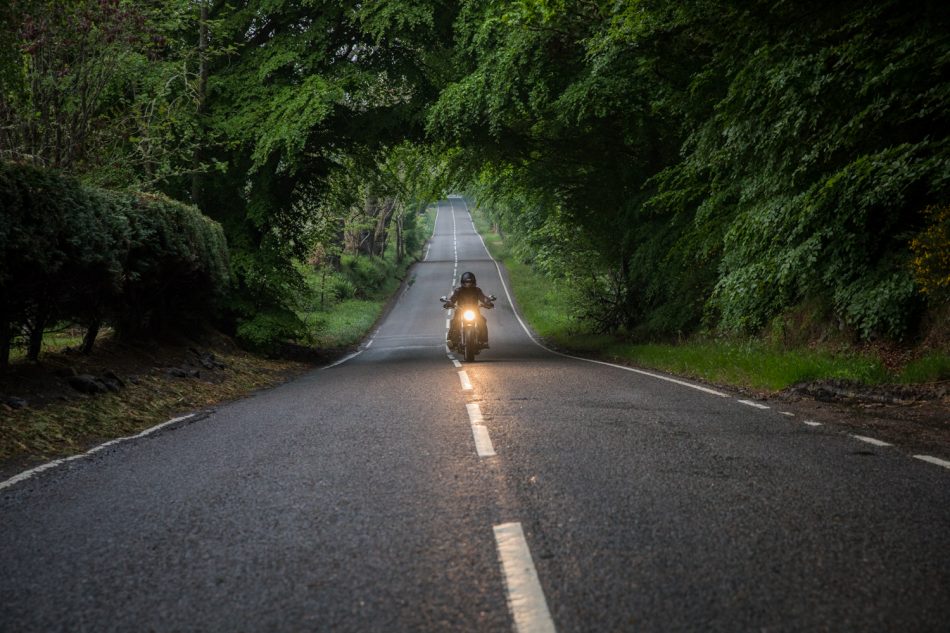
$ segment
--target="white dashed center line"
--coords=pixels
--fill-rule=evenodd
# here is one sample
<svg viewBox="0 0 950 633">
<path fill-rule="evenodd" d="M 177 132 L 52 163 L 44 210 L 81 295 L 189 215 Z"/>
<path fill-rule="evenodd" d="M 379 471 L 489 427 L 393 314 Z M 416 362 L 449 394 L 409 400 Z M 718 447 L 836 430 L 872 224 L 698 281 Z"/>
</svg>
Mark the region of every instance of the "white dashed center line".
<svg viewBox="0 0 950 633">
<path fill-rule="evenodd" d="M 473 437 L 475 442 L 477 455 L 480 457 L 490 457 L 496 455 L 487 428 L 482 425 L 473 425 L 472 427 Z"/>
<path fill-rule="evenodd" d="M 476 403 L 467 403 L 466 406 L 470 420 L 471 425 L 480 425 L 484 423 L 483 417 L 481 413 L 479 405 Z"/>
<path fill-rule="evenodd" d="M 499 558 L 501 563 L 508 592 L 508 604 L 515 623 L 515 628 L 518 633 L 554 633 L 555 629 L 520 522 L 513 522 L 495 526 L 494 530 Z"/>
<path fill-rule="evenodd" d="M 466 406 L 468 413 L 476 446 L 476 450 L 479 457 L 487 457 L 496 455 L 487 429 L 484 425 L 484 419 L 477 403 L 468 403 Z"/>
<path fill-rule="evenodd" d="M 473 388 L 466 371 L 459 371 L 458 374 L 463 390 L 471 391 Z"/>
</svg>

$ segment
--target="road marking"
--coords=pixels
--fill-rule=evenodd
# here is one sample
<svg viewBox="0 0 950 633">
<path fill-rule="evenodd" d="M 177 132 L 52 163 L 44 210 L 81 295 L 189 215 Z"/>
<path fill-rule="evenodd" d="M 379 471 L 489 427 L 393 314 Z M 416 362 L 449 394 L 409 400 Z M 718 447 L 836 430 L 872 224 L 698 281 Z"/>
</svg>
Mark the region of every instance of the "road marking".
<svg viewBox="0 0 950 633">
<path fill-rule="evenodd" d="M 791 417 L 795 417 L 795 414 L 791 412 L 781 411 L 783 412 L 779 412 L 783 415 Z"/>
<path fill-rule="evenodd" d="M 498 552 L 505 578 L 508 595 L 508 605 L 514 619 L 516 631 L 520 633 L 554 633 L 555 629 L 520 522 L 513 522 L 498 525 L 493 527 Z"/>
<path fill-rule="evenodd" d="M 482 425 L 472 425 L 473 436 L 475 442 L 477 455 L 480 457 L 488 457 L 496 455 L 487 428 Z"/>
<path fill-rule="evenodd" d="M 472 428 L 473 435 L 476 446 L 476 451 L 479 457 L 487 457 L 496 455 L 486 426 L 484 426 L 484 419 L 477 403 L 467 403 L 466 406 Z M 459 372 L 460 376 L 465 372 Z"/>
<path fill-rule="evenodd" d="M 748 400 L 738 400 L 738 402 L 746 405 L 754 407 L 760 409 L 770 409 L 770 407 L 766 405 L 752 401 Z"/>
<path fill-rule="evenodd" d="M 454 359 L 451 359 L 453 364 L 456 368 L 461 368 L 462 366 L 461 362 L 456 359 L 452 358 Z"/>
<path fill-rule="evenodd" d="M 95 447 L 81 454 L 52 461 L 23 472 L 0 483 L 0 490 L 4 489 L 26 480 L 41 472 L 48 470 L 67 462 L 84 458 L 92 455 L 108 447 L 131 440 L 142 438 L 172 424 L 187 420 L 197 415 L 197 413 L 193 413 L 174 418 L 149 428 L 137 434 L 111 440 Z"/>
<path fill-rule="evenodd" d="M 861 441 L 877 446 L 884 447 L 888 446 L 892 446 L 892 444 L 873 438 L 852 434 L 852 437 Z"/>
<path fill-rule="evenodd" d="M 478 425 L 483 424 L 484 420 L 479 407 L 478 403 L 467 403 L 466 406 L 470 420 L 471 425 Z"/>
<path fill-rule="evenodd" d="M 446 329 L 450 329 L 451 320 L 450 319 L 446 319 Z"/>
<path fill-rule="evenodd" d="M 803 424 L 814 427 L 821 426 L 822 426 L 822 423 L 821 423 L 814 421 L 809 420 L 805 420 Z"/>
<path fill-rule="evenodd" d="M 324 370 L 328 369 L 333 368 L 344 363 L 361 354 L 365 350 L 360 350 L 349 355 L 323 368 Z"/>
<path fill-rule="evenodd" d="M 466 371 L 459 371 L 458 374 L 463 390 L 469 391 L 473 389 L 472 385 Z"/>
<path fill-rule="evenodd" d="M 945 468 L 950 469 L 950 461 L 943 460 L 935 457 L 924 455 L 914 455 L 913 457 L 927 462 L 941 466 Z"/>
</svg>

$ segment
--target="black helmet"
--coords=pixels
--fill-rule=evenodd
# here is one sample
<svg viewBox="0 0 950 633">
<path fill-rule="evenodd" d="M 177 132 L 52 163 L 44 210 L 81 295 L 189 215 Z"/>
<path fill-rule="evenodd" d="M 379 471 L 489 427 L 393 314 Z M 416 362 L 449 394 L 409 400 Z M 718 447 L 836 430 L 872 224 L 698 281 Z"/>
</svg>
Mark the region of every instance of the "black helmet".
<svg viewBox="0 0 950 633">
<path fill-rule="evenodd" d="M 460 282 L 463 287 L 472 287 L 476 286 L 476 279 L 473 273 L 469 272 L 466 272 L 461 275 Z"/>
</svg>

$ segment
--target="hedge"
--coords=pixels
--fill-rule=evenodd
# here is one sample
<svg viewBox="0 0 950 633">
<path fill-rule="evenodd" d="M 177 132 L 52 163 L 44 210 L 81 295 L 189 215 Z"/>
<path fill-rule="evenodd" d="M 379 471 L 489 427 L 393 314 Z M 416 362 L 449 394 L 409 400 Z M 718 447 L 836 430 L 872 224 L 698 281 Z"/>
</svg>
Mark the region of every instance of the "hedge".
<svg viewBox="0 0 950 633">
<path fill-rule="evenodd" d="M 0 364 L 7 365 L 12 341 L 22 333 L 29 337 L 29 359 L 38 357 L 44 329 L 53 323 L 75 323 L 88 328 L 84 349 L 88 352 L 102 323 L 110 323 L 121 336 L 132 337 L 157 334 L 190 325 L 212 312 L 229 284 L 228 250 L 222 227 L 193 208 L 162 196 L 132 192 L 112 192 L 81 185 L 77 180 L 46 169 L 14 163 L 0 163 Z"/>
</svg>

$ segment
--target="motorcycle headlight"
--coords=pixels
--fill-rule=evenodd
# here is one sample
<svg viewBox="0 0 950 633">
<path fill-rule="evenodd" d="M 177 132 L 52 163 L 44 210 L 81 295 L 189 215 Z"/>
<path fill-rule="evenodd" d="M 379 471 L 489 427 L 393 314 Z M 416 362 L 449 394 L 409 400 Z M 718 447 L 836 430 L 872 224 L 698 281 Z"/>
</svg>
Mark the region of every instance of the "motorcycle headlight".
<svg viewBox="0 0 950 633">
<path fill-rule="evenodd" d="M 471 310 L 466 310 L 463 314 L 463 318 L 467 321 L 474 321 L 476 317 L 475 311 Z"/>
</svg>

